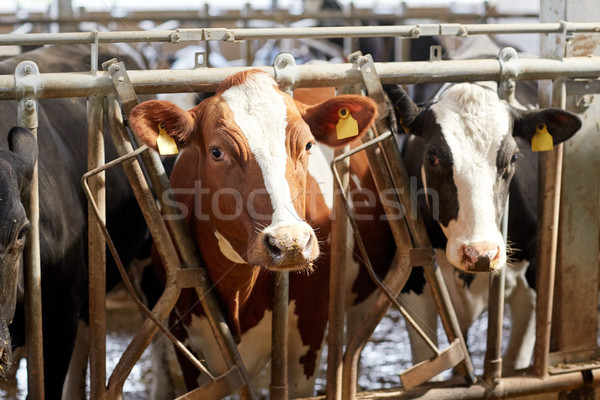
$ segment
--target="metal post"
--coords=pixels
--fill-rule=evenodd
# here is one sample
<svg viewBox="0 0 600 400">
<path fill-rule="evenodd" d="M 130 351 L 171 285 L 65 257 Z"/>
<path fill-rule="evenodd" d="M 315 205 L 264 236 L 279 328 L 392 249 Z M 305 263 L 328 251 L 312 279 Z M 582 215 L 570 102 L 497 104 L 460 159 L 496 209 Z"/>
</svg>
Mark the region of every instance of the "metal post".
<svg viewBox="0 0 600 400">
<path fill-rule="evenodd" d="M 331 246 L 328 319 L 329 319 L 328 338 L 327 375 L 326 395 L 328 400 L 342 400 L 342 370 L 344 339 L 345 315 L 345 283 L 347 259 L 348 218 L 342 192 L 348 190 L 350 159 L 346 158 L 343 162 L 338 163 L 336 167 L 342 183 L 341 187 L 334 182 L 334 200 L 332 213 L 333 217 L 331 236 Z M 335 150 L 335 156 L 345 153 L 348 149 L 347 145 L 345 148 Z"/>
<path fill-rule="evenodd" d="M 271 373 L 270 398 L 276 400 L 288 400 L 288 357 L 287 353 L 288 337 L 288 313 L 289 291 L 289 271 L 283 271 L 274 273 L 274 303 L 272 321 L 272 340 Z"/>
<path fill-rule="evenodd" d="M 508 266 L 504 266 L 496 273 L 489 274 L 489 296 L 488 319 L 488 325 L 484 371 L 484 378 L 487 383 L 492 386 L 497 384 L 502 376 L 502 339 L 504 308 L 505 286 L 505 276 Z M 502 232 L 505 243 L 507 243 L 508 215 L 509 211 L 509 202 L 507 198 L 502 223 Z"/>
<path fill-rule="evenodd" d="M 96 221 L 95 212 L 89 207 L 88 212 L 88 249 L 89 271 L 89 291 L 90 339 L 89 343 L 90 367 L 90 399 L 101 399 L 106 391 L 106 334 L 105 330 L 106 314 L 106 244 L 101 230 Z M 94 96 L 88 99 L 87 119 L 88 125 L 88 170 L 94 169 L 104 164 L 105 157 L 104 150 L 103 122 L 104 110 L 104 97 Z M 106 202 L 105 173 L 101 172 L 90 178 L 90 188 L 100 213 L 102 220 L 106 221 Z"/>
<path fill-rule="evenodd" d="M 38 160 L 35 161 L 30 186 L 30 203 L 26 205 L 30 226 L 27 236 L 27 245 L 24 253 L 26 292 L 25 302 L 26 318 L 28 386 L 28 393 L 31 398 L 44 400 L 43 340 L 42 333 L 41 268 L 39 218 Z M 37 98 L 42 90 L 39 79 L 39 71 L 36 63 L 25 61 L 18 64 L 15 73 L 15 80 L 18 103 L 18 116 L 19 124 L 30 129 L 37 139 L 38 118 L 37 113 Z"/>
</svg>

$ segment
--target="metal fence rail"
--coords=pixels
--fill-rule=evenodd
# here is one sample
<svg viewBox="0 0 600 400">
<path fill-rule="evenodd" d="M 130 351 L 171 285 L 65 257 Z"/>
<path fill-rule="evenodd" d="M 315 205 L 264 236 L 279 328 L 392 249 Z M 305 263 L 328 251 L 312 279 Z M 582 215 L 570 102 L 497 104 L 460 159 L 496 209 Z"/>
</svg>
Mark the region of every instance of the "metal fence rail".
<svg viewBox="0 0 600 400">
<path fill-rule="evenodd" d="M 441 82 L 501 81 L 503 77 L 502 66 L 497 59 L 463 60 L 374 63 L 383 84 L 399 83 L 406 84 Z M 183 70 L 159 70 L 129 71 L 129 75 L 136 93 L 143 94 L 214 91 L 223 79 L 234 73 L 252 68 L 258 68 L 268 73 L 277 79 L 277 74 L 273 67 L 233 67 L 231 68 L 203 68 Z M 600 57 L 570 57 L 562 60 L 544 59 L 520 59 L 518 66 L 519 72 L 515 79 L 520 80 L 588 79 L 595 80 L 600 76 Z M 40 98 L 82 97 L 111 94 L 114 89 L 113 82 L 107 72 L 95 73 L 41 73 L 39 78 L 44 90 L 39 94 Z M 361 74 L 350 64 L 338 64 L 300 65 L 296 66 L 298 73 L 296 87 L 318 87 L 339 86 L 343 84 L 358 84 L 362 82 Z M 13 75 L 0 75 L 0 100 L 15 99 L 15 83 Z"/>
<path fill-rule="evenodd" d="M 175 31 L 141 32 L 105 32 L 28 35 L 0 35 L 0 45 L 17 44 L 142 42 L 149 41 L 178 42 L 204 40 L 217 40 L 224 41 L 268 38 L 393 36 L 411 38 L 422 36 L 509 33 L 549 33 L 563 35 L 578 32 L 600 32 L 600 23 L 575 23 L 561 22 L 548 24 L 480 25 L 441 24 L 386 27 L 323 28 L 295 29 L 183 29 Z M 498 59 L 476 60 L 381 63 L 374 64 L 382 83 L 399 83 L 408 84 L 434 82 L 448 82 L 489 80 L 500 81 L 506 76 Z M 246 68 L 199 68 L 192 70 L 128 71 L 131 82 L 137 94 L 146 94 L 203 91 L 213 91 L 225 77 Z M 570 57 L 559 60 L 547 59 L 523 59 L 518 61 L 516 80 L 555 79 L 585 79 L 591 82 L 590 87 L 597 87 L 600 74 L 600 57 Z M 108 72 L 83 73 L 39 73 L 39 84 L 44 89 L 35 94 L 37 98 L 82 97 L 115 95 L 115 83 Z M 295 87 L 321 87 L 363 83 L 363 77 L 353 64 L 330 64 L 326 65 L 302 65 L 294 67 L 299 72 Z M 19 98 L 14 75 L 0 75 L 0 100 Z M 277 80 L 277 70 L 272 67 L 259 67 Z M 149 323 L 146 330 L 157 330 Z M 573 377 L 579 386 L 579 375 Z M 594 385 L 597 379 L 594 371 Z"/>
<path fill-rule="evenodd" d="M 414 38 L 426 36 L 462 36 L 488 34 L 555 34 L 600 33 L 600 23 L 579 23 L 562 21 L 556 23 L 504 24 L 460 24 L 454 23 L 434 24 L 377 26 L 331 27 L 287 28 L 244 28 L 234 29 L 224 28 L 182 29 L 162 31 L 140 31 L 98 32 L 98 42 L 103 43 L 148 42 L 170 42 L 177 43 L 189 41 L 207 40 L 226 41 L 264 39 L 309 38 L 371 37 L 391 37 Z M 0 45 L 32 45 L 78 43 L 93 43 L 96 35 L 92 32 L 64 33 L 0 34 Z"/>
</svg>

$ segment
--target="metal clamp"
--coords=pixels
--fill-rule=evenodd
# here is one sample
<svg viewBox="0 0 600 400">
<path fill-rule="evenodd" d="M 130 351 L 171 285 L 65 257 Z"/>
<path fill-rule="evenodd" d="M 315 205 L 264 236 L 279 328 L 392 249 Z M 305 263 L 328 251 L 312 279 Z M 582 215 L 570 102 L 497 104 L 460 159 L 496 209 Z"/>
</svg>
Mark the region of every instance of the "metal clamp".
<svg viewBox="0 0 600 400">
<path fill-rule="evenodd" d="M 43 90 L 43 86 L 38 67 L 34 62 L 28 61 L 22 61 L 17 66 L 15 70 L 15 80 L 16 96 L 18 100 L 18 118 L 20 122 L 30 129 L 37 129 L 38 125 L 37 108 L 37 100 Z"/>
<path fill-rule="evenodd" d="M 507 101 L 510 105 L 516 105 L 515 92 L 516 84 L 516 80 L 522 70 L 519 60 L 517 52 L 513 47 L 506 47 L 500 50 L 498 58 L 500 65 L 500 82 L 498 90 L 499 92 L 499 96 Z"/>
<path fill-rule="evenodd" d="M 274 60 L 273 66 L 275 74 L 275 78 L 278 83 L 280 89 L 291 95 L 297 82 L 299 79 L 299 72 L 296 66 L 294 57 L 289 53 L 280 53 Z"/>
</svg>

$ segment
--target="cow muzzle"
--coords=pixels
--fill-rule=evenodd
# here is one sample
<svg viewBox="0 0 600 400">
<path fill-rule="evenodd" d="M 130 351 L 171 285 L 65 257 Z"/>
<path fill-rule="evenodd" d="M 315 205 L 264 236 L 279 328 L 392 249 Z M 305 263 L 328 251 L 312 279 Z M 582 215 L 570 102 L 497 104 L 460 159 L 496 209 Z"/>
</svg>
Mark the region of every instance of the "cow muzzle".
<svg viewBox="0 0 600 400">
<path fill-rule="evenodd" d="M 461 250 L 461 265 L 465 271 L 472 272 L 489 272 L 498 269 L 501 258 L 501 249 L 497 244 L 490 242 L 481 242 L 468 245 L 462 245 Z"/>
<path fill-rule="evenodd" d="M 276 270 L 312 270 L 313 266 L 313 261 L 319 256 L 319 251 L 318 242 L 312 228 L 307 224 L 300 224 L 296 225 L 288 225 L 269 227 L 263 231 L 262 245 L 264 246 L 265 253 L 268 259 L 267 267 Z"/>
<path fill-rule="evenodd" d="M 0 379 L 3 379 L 8 372 L 12 363 L 12 358 L 11 343 L 9 339 L 10 337 L 7 329 L 1 329 L 6 332 L 2 335 L 0 335 Z"/>
</svg>

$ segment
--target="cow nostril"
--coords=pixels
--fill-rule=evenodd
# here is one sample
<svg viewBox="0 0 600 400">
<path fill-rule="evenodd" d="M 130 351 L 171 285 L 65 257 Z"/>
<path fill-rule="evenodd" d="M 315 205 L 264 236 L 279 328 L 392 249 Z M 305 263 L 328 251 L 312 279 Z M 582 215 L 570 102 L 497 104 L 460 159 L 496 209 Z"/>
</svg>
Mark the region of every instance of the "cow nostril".
<svg viewBox="0 0 600 400">
<path fill-rule="evenodd" d="M 277 242 L 276 238 L 268 234 L 267 233 L 264 237 L 263 242 L 269 254 L 273 257 L 277 257 L 281 255 L 282 254 L 282 250 L 277 246 Z"/>
</svg>

